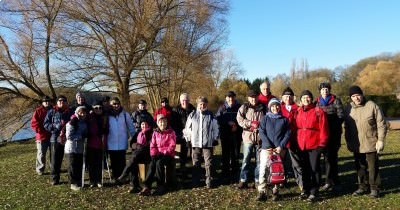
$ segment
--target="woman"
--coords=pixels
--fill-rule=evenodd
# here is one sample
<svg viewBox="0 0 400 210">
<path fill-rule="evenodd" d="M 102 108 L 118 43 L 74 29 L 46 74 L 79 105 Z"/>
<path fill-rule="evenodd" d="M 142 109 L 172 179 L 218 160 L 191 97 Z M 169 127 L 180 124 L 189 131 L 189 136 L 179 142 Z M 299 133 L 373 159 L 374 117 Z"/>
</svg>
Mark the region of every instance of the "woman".
<svg viewBox="0 0 400 210">
<path fill-rule="evenodd" d="M 317 200 L 321 176 L 320 171 L 320 156 L 326 146 L 329 132 L 326 115 L 322 110 L 313 103 L 313 94 L 308 90 L 304 90 L 301 94 L 300 98 L 301 100 L 301 106 L 299 107 L 294 121 L 297 134 L 297 143 L 299 147 L 300 164 L 302 169 L 303 189 L 302 188 L 301 198 L 313 202 Z"/>
<path fill-rule="evenodd" d="M 69 164 L 68 169 L 69 179 L 71 186 L 71 190 L 77 191 L 80 190 L 84 183 L 82 181 L 83 156 L 85 144 L 85 139 L 87 135 L 87 126 L 85 121 L 86 115 L 86 106 L 80 106 L 76 108 L 75 113 L 71 118 L 71 121 L 67 123 L 66 128 L 66 136 L 65 153 L 69 160 Z"/>
<path fill-rule="evenodd" d="M 283 150 L 289 139 L 291 134 L 291 132 L 289 124 L 288 119 L 283 116 L 280 109 L 280 103 L 275 97 L 269 101 L 268 106 L 269 111 L 262 119 L 260 123 L 259 134 L 261 139 L 260 164 L 259 186 L 258 187 L 259 194 L 258 195 L 257 200 L 262 201 L 267 199 L 267 183 L 266 176 L 268 168 L 267 163 L 269 159 L 272 152 L 280 155 L 283 160 Z M 275 185 L 272 191 L 273 193 L 272 201 L 276 201 L 278 197 L 278 185 Z"/>
<path fill-rule="evenodd" d="M 140 193 L 139 191 L 139 195 L 150 195 L 152 183 L 156 175 L 157 189 L 154 194 L 159 195 L 164 194 L 166 190 L 166 186 L 165 167 L 171 167 L 175 167 L 174 162 L 176 142 L 176 136 L 174 131 L 168 126 L 168 122 L 166 116 L 162 114 L 158 114 L 156 120 L 157 118 L 157 125 L 158 127 L 153 133 L 150 145 L 150 153 L 151 159 L 150 168 L 146 176 L 144 187 Z M 171 180 L 168 176 L 166 180 Z"/>
</svg>

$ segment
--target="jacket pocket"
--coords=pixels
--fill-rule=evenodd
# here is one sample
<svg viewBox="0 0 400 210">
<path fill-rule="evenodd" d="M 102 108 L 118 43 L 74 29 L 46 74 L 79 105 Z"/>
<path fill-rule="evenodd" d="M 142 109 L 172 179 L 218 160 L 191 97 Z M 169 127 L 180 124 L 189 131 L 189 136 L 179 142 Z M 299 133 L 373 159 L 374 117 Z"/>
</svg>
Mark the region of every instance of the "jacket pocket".
<svg viewBox="0 0 400 210">
<path fill-rule="evenodd" d="M 371 117 L 370 116 L 367 120 L 368 124 L 367 131 L 366 131 L 368 139 L 369 138 L 378 136 L 377 135 L 377 126 L 375 118 Z"/>
</svg>

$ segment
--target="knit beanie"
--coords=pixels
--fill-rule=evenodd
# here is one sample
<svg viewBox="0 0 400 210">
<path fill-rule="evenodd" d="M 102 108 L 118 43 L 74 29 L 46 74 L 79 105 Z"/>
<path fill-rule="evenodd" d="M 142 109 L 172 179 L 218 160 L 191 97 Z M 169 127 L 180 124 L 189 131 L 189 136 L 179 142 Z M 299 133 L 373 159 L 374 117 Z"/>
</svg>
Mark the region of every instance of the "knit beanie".
<svg viewBox="0 0 400 210">
<path fill-rule="evenodd" d="M 289 95 L 294 96 L 294 94 L 293 90 L 289 87 L 288 87 L 284 89 L 282 95 L 282 96 L 285 95 Z"/>
<path fill-rule="evenodd" d="M 86 107 L 84 106 L 78 106 L 75 111 L 75 115 L 76 114 L 80 113 L 78 112 L 82 110 L 85 111 L 86 111 Z"/>
<path fill-rule="evenodd" d="M 269 102 L 268 105 L 268 109 L 270 109 L 273 104 L 275 104 L 280 105 L 280 101 L 277 99 L 276 98 L 272 98 Z"/>
<path fill-rule="evenodd" d="M 358 94 L 363 95 L 363 92 L 359 86 L 351 86 L 349 89 L 349 95 L 350 97 L 355 94 Z"/>
<path fill-rule="evenodd" d="M 302 96 L 307 95 L 312 99 L 310 100 L 313 100 L 313 96 L 311 92 L 312 91 L 307 90 L 303 90 L 300 96 L 300 98 L 301 100 Z"/>
</svg>

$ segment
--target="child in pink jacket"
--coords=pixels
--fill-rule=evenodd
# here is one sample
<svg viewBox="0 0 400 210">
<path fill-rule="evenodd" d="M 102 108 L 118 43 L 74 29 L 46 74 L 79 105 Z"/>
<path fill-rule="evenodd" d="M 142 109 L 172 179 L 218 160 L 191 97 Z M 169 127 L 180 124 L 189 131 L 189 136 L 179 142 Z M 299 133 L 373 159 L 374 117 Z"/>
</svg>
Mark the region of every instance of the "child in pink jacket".
<svg viewBox="0 0 400 210">
<path fill-rule="evenodd" d="M 162 114 L 157 114 L 157 124 L 158 128 L 154 130 L 150 144 L 150 153 L 151 159 L 150 168 L 146 176 L 143 190 L 138 194 L 143 195 L 150 195 L 152 182 L 156 179 L 157 185 L 157 190 L 153 193 L 159 195 L 164 194 L 166 190 L 166 186 L 165 167 L 175 167 L 174 161 L 176 141 L 176 137 L 175 133 L 168 125 L 167 118 Z"/>
</svg>

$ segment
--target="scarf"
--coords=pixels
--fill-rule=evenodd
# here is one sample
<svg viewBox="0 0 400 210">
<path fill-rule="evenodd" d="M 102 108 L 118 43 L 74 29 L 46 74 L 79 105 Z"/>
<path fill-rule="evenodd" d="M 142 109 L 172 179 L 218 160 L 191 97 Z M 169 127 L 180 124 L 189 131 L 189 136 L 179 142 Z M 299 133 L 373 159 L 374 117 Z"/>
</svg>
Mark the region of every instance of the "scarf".
<svg viewBox="0 0 400 210">
<path fill-rule="evenodd" d="M 329 102 L 332 97 L 333 96 L 329 95 L 325 98 L 324 99 L 321 95 L 319 98 L 320 100 L 319 101 L 321 106 L 327 106 Z"/>
</svg>

